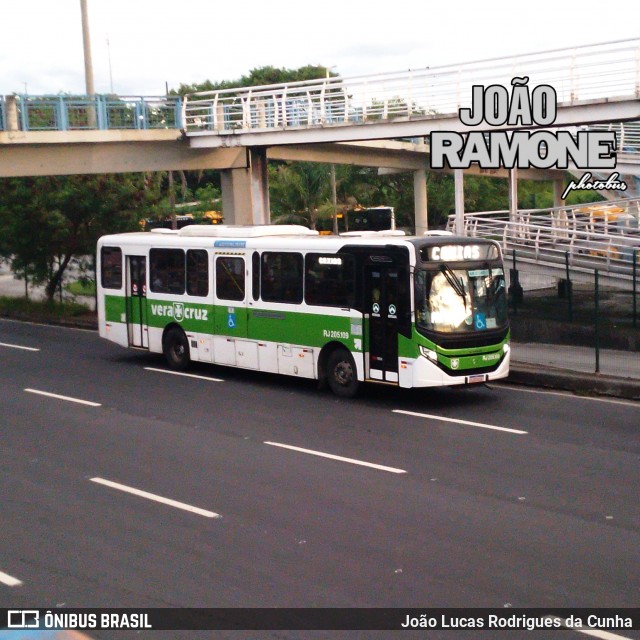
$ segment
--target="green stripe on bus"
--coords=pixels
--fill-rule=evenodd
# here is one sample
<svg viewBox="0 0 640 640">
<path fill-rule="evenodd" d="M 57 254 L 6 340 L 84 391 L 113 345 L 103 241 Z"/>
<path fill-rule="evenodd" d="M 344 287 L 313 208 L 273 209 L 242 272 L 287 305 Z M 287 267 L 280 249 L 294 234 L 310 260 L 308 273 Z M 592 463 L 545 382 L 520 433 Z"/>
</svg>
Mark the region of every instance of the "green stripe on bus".
<svg viewBox="0 0 640 640">
<path fill-rule="evenodd" d="M 187 332 L 242 338 L 258 341 L 293 344 L 320 348 L 331 342 L 340 342 L 354 352 L 367 351 L 367 319 L 362 317 L 335 316 L 294 311 L 236 306 L 232 302 L 222 305 L 182 302 L 107 295 L 105 299 L 106 322 L 122 322 L 129 306 L 130 322 L 137 323 L 141 321 L 140 310 L 149 327 L 162 329 L 170 324 L 177 323 Z M 493 366 L 503 357 L 505 344 L 509 343 L 509 332 L 504 340 L 492 345 L 462 349 L 444 349 L 421 335 L 413 325 L 411 339 L 398 333 L 398 358 L 416 359 L 420 356 L 419 345 L 437 352 L 439 363 L 452 370 L 465 370 Z M 139 301 L 147 306 L 140 309 Z"/>
</svg>

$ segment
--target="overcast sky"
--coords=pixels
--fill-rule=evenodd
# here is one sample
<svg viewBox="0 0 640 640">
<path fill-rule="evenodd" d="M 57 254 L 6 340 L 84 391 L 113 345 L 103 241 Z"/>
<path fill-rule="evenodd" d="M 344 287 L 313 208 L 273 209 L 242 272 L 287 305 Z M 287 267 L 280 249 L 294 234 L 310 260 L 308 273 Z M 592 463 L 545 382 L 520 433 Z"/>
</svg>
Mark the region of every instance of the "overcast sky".
<svg viewBox="0 0 640 640">
<path fill-rule="evenodd" d="M 95 85 L 97 93 L 114 92 L 121 95 L 164 95 L 166 84 L 175 89 L 181 83 L 235 79 L 254 68 L 269 65 L 294 68 L 308 64 L 323 64 L 343 76 L 403 70 L 636 37 L 640 36 L 640 5 L 637 0 L 620 0 L 614 3 L 551 0 L 472 2 L 412 0 L 387 0 L 379 1 L 329 0 L 306 2 L 251 0 L 221 2 L 214 0 L 88 0 Z M 2 27 L 0 42 L 0 94 L 25 93 L 36 94 L 85 93 L 80 0 L 0 0 Z"/>
</svg>

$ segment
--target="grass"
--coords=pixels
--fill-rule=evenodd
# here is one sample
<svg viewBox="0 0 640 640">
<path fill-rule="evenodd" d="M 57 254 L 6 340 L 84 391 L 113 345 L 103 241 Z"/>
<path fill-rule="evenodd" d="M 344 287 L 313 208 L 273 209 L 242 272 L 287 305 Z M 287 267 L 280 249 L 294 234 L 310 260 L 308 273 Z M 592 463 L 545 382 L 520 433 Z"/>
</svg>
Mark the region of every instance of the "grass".
<svg viewBox="0 0 640 640">
<path fill-rule="evenodd" d="M 85 305 L 73 302 L 59 302 L 37 301 L 20 298 L 0 296 L 0 316 L 8 318 L 38 322 L 60 324 L 78 324 L 95 325 L 95 314 Z"/>
<path fill-rule="evenodd" d="M 88 281 L 79 280 L 72 282 L 65 286 L 66 290 L 73 295 L 78 296 L 87 296 L 91 297 L 95 296 L 96 292 L 96 286 L 94 281 L 90 280 Z"/>
</svg>

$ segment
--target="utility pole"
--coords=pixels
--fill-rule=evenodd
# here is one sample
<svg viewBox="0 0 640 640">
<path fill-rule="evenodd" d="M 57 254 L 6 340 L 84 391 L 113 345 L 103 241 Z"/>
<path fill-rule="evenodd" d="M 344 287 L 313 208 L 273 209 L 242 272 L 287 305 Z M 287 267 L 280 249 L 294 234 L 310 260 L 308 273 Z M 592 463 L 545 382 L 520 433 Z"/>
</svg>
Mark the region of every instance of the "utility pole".
<svg viewBox="0 0 640 640">
<path fill-rule="evenodd" d="M 337 211 L 337 199 L 336 176 L 335 164 L 330 164 L 330 181 L 332 197 L 332 205 L 333 209 L 332 213 L 333 231 L 334 236 L 339 234 Z M 326 79 L 330 79 L 330 73 L 331 69 L 335 68 L 335 64 L 333 67 L 325 67 Z"/>
<path fill-rule="evenodd" d="M 113 79 L 111 59 L 110 46 L 109 37 L 107 33 L 106 43 L 107 47 L 107 48 L 109 68 L 110 86 L 110 92 L 112 96 L 114 92 L 113 89 Z"/>
<path fill-rule="evenodd" d="M 330 168 L 330 178 L 332 197 L 332 202 L 333 210 L 332 214 L 333 222 L 333 234 L 338 236 L 339 232 L 337 214 L 337 199 L 336 176 L 335 165 L 331 163 Z"/>
<path fill-rule="evenodd" d="M 88 14 L 87 5 L 87 0 L 80 0 L 81 9 L 82 27 L 84 54 L 85 79 L 87 95 L 92 96 L 95 94 L 91 49 Z"/>
<path fill-rule="evenodd" d="M 91 51 L 90 35 L 87 5 L 87 0 L 80 0 L 82 25 L 84 58 L 85 76 L 86 92 L 89 97 L 95 96 L 95 92 Z M 97 121 L 95 104 L 88 107 L 87 112 L 88 126 L 95 129 Z"/>
<path fill-rule="evenodd" d="M 173 171 L 169 169 L 168 174 L 169 203 L 171 211 L 170 215 L 171 223 L 171 228 L 176 231 L 177 227 L 176 204 Z"/>
</svg>

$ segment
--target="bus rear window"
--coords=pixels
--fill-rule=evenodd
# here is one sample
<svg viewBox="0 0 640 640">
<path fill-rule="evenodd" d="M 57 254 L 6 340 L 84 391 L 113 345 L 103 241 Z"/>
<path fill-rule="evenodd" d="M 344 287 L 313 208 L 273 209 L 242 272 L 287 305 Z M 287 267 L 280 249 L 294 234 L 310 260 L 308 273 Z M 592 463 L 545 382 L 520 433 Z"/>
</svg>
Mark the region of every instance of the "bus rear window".
<svg viewBox="0 0 640 640">
<path fill-rule="evenodd" d="M 117 247 L 108 247 L 106 246 L 101 248 L 101 283 L 103 288 L 114 289 L 122 289 L 122 250 Z"/>
</svg>

